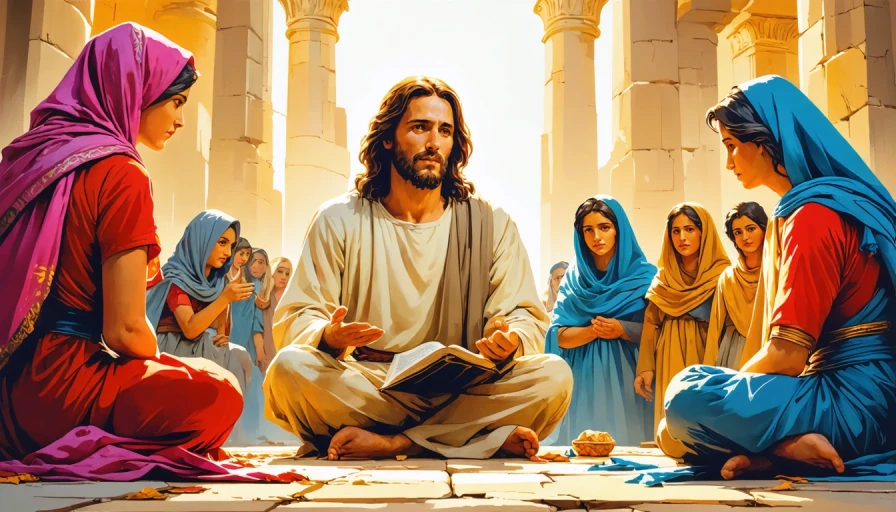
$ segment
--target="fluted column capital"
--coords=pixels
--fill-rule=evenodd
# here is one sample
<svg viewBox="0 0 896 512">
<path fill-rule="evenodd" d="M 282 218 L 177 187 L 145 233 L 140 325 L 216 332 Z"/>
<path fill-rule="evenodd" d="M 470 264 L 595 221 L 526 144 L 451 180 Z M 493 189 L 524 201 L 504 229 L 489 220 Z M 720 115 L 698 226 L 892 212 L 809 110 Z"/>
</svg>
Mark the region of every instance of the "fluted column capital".
<svg viewBox="0 0 896 512">
<path fill-rule="evenodd" d="M 186 17 L 200 21 L 209 25 L 215 29 L 217 25 L 217 0 L 159 0 L 153 16 L 154 20 L 158 20 L 169 16 Z"/>
<path fill-rule="evenodd" d="M 601 9 L 607 4 L 609 0 L 537 0 L 533 11 L 541 17 L 545 27 L 545 31 L 542 41 L 545 42 L 557 33 L 568 31 L 580 32 L 595 39 L 600 35 L 599 25 Z"/>
<path fill-rule="evenodd" d="M 330 35 L 338 39 L 338 23 L 341 15 L 349 9 L 348 0 L 279 0 L 284 8 L 287 18 L 287 38 L 292 40 L 295 33 L 309 31 L 315 31 Z"/>
<path fill-rule="evenodd" d="M 793 42 L 799 35 L 798 31 L 797 20 L 793 18 L 768 17 L 757 15 L 750 15 L 741 21 L 738 25 L 734 27 L 729 38 L 731 44 L 732 52 L 735 57 L 751 48 L 760 47 L 768 51 L 791 52 L 793 47 Z"/>
</svg>

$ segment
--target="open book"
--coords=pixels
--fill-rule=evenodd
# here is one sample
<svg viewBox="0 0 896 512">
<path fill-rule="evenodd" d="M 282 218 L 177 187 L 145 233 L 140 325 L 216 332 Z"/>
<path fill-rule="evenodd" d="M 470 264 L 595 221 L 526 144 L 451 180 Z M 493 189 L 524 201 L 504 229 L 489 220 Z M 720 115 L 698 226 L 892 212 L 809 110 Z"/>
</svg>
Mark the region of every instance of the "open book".
<svg viewBox="0 0 896 512">
<path fill-rule="evenodd" d="M 500 371 L 493 362 L 458 345 L 447 346 L 437 341 L 432 341 L 420 345 L 408 351 L 394 355 L 383 385 L 380 390 L 384 392 L 394 391 L 426 396 L 441 394 L 458 394 L 471 387 L 488 382 L 498 377 Z"/>
</svg>

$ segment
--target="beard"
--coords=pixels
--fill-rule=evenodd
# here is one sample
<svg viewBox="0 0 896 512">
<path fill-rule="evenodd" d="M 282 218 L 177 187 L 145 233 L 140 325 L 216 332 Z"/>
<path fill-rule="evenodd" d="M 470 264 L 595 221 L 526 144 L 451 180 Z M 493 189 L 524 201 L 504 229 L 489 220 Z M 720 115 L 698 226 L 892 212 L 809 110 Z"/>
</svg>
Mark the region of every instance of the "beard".
<svg viewBox="0 0 896 512">
<path fill-rule="evenodd" d="M 400 177 L 416 188 L 423 190 L 433 190 L 439 187 L 442 183 L 444 179 L 444 159 L 437 151 L 425 151 L 418 153 L 411 158 L 401 148 L 396 146 L 393 157 L 393 163 Z M 426 168 L 422 169 L 417 169 L 416 164 L 424 158 L 430 158 L 433 164 L 439 163 L 439 170 Z M 424 163 L 431 163 L 425 160 Z"/>
</svg>

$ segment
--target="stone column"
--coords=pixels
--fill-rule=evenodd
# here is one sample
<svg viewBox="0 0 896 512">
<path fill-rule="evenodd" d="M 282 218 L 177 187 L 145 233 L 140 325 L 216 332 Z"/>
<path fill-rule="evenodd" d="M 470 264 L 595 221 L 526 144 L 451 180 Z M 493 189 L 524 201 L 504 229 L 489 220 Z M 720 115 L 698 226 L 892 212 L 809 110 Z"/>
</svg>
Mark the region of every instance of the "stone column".
<svg viewBox="0 0 896 512">
<path fill-rule="evenodd" d="M 184 126 L 166 145 L 164 151 L 156 152 L 140 147 L 141 155 L 153 180 L 156 221 L 163 249 L 160 258 L 163 263 L 171 256 L 188 223 L 201 211 L 206 208 L 208 192 L 208 167 L 212 128 L 212 105 L 214 93 L 216 19 L 217 0 L 151 0 L 146 3 L 146 25 L 192 53 L 200 78 L 192 88 L 189 99 L 184 108 Z M 131 4 L 136 10 L 139 2 L 119 2 L 115 7 L 124 8 L 123 4 Z M 113 24 L 138 20 L 115 19 Z"/>
<path fill-rule="evenodd" d="M 561 260 L 570 261 L 574 257 L 573 225 L 576 208 L 584 199 L 598 192 L 597 155 L 597 119 L 595 95 L 594 41 L 599 35 L 599 13 L 608 0 L 537 0 L 534 10 L 543 20 L 545 32 L 542 40 L 545 45 L 545 98 L 544 133 L 541 140 L 542 148 L 541 250 L 539 275 L 546 279 L 548 267 Z"/>
<path fill-rule="evenodd" d="M 798 68 L 798 38 L 796 18 L 796 0 L 752 0 L 745 4 L 737 15 L 720 33 L 719 38 L 723 43 L 719 45 L 719 77 L 718 100 L 727 95 L 733 86 L 765 74 L 777 74 L 796 84 L 800 83 Z M 727 152 L 723 150 L 717 134 L 713 134 L 719 153 L 718 168 L 721 174 L 721 207 L 717 224 L 722 224 L 726 212 L 739 202 L 756 200 L 766 211 L 770 215 L 778 199 L 777 195 L 763 186 L 746 191 L 730 170 L 726 170 Z M 733 244 L 728 244 L 729 254 L 735 254 Z"/>
<path fill-rule="evenodd" d="M 719 167 L 719 138 L 705 123 L 705 112 L 718 101 L 718 31 L 722 30 L 737 14 L 731 0 L 717 0 L 711 4 L 702 3 L 698 6 L 687 0 L 679 0 L 677 30 L 679 49 L 679 84 L 682 155 L 684 174 L 684 200 L 700 203 L 715 217 L 724 210 L 721 199 L 721 173 Z"/>
<path fill-rule="evenodd" d="M 91 36 L 94 6 L 94 0 L 5 0 L 0 9 L 0 54 L 0 131 L 0 148 L 6 145 L 29 128 L 31 111 L 55 89 Z"/>
<path fill-rule="evenodd" d="M 659 256 L 666 216 L 671 207 L 685 199 L 684 173 L 682 164 L 681 119 L 679 92 L 677 85 L 679 77 L 679 54 L 676 24 L 676 4 L 672 2 L 655 2 L 651 0 L 622 0 L 614 9 L 621 7 L 614 30 L 621 42 L 619 51 L 614 56 L 614 111 L 619 112 L 614 151 L 618 149 L 621 159 L 610 171 L 611 195 L 617 198 L 626 210 L 643 249 L 650 260 L 655 261 Z"/>
<path fill-rule="evenodd" d="M 208 207 L 226 211 L 241 221 L 241 232 L 254 246 L 266 249 L 273 258 L 280 253 L 280 225 L 281 217 L 279 197 L 273 187 L 273 167 L 260 149 L 264 146 L 268 146 L 271 138 L 270 71 L 265 52 L 266 43 L 271 37 L 271 15 L 264 2 L 247 2 L 243 0 L 219 0 L 217 13 L 216 58 L 214 85 L 215 112 L 209 164 Z"/>
<path fill-rule="evenodd" d="M 893 25 L 896 21 L 896 8 L 890 0 L 851 2 L 828 0 L 799 0 L 800 86 L 846 137 L 891 193 L 896 193 L 896 147 L 891 139 L 896 127 L 896 83 L 894 79 L 893 42 Z"/>
<path fill-rule="evenodd" d="M 290 41 L 287 122 L 287 141 L 285 175 L 283 255 L 295 262 L 299 256 L 307 227 L 314 213 L 324 200 L 345 193 L 348 187 L 349 167 L 349 154 L 346 148 L 346 125 L 345 110 L 336 106 L 335 56 L 338 22 L 342 13 L 348 10 L 348 0 L 281 0 L 287 15 L 287 37 Z"/>
</svg>

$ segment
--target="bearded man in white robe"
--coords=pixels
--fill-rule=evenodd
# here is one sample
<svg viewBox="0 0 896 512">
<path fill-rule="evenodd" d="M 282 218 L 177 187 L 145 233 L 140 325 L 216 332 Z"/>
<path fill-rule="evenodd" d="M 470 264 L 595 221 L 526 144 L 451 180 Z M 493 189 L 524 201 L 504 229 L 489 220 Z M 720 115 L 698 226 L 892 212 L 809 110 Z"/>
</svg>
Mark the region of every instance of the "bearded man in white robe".
<svg viewBox="0 0 896 512">
<path fill-rule="evenodd" d="M 507 213 L 477 196 L 463 172 L 473 148 L 457 94 L 440 79 L 413 76 L 395 85 L 386 96 L 362 143 L 360 158 L 367 170 L 355 179 L 355 190 L 322 205 L 311 222 L 295 272 L 275 312 L 273 334 L 278 350 L 264 381 L 266 418 L 297 435 L 304 443 L 299 455 L 325 455 L 330 459 L 357 459 L 434 454 L 454 458 L 525 457 L 536 461 L 539 444 L 559 424 L 569 406 L 572 384 L 571 370 L 561 358 L 544 353 L 544 339 L 549 320 L 536 289 L 528 258 L 517 228 Z M 500 371 L 496 380 L 448 395 L 381 393 L 392 356 L 431 341 L 459 345 L 496 363 Z"/>
</svg>

